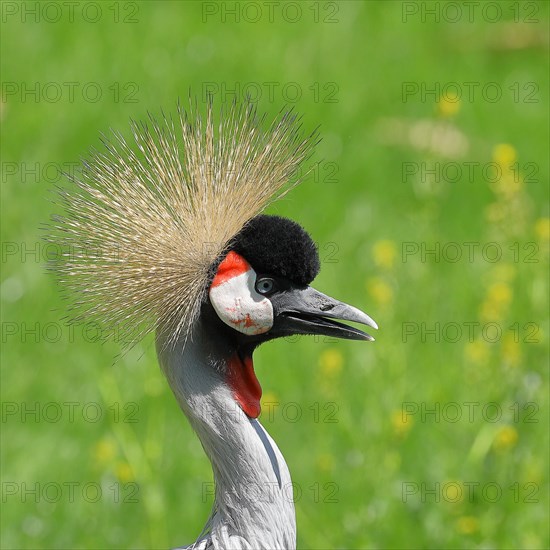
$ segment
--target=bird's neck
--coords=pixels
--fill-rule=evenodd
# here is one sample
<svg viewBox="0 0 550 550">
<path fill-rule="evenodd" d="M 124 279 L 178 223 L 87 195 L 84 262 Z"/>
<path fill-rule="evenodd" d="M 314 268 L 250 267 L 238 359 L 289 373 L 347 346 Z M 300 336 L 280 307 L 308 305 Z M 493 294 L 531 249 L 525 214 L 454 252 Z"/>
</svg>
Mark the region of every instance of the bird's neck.
<svg viewBox="0 0 550 550">
<path fill-rule="evenodd" d="M 255 402 L 259 402 L 259 390 L 250 358 L 239 363 L 221 335 L 213 334 L 198 322 L 191 339 L 171 347 L 165 346 L 161 336 L 156 336 L 159 360 L 177 400 L 199 438 L 212 465 L 216 487 L 214 507 L 206 528 L 208 533 L 203 535 L 221 548 L 233 547 L 270 548 L 295 549 L 296 539 L 295 514 L 291 478 L 283 457 L 277 446 L 256 418 Z"/>
</svg>

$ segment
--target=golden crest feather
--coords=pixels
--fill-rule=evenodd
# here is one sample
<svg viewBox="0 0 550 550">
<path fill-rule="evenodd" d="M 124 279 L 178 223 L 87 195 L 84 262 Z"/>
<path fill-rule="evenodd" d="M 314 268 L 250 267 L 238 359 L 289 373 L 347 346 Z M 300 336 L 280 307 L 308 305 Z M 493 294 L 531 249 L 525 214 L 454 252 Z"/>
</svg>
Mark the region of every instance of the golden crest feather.
<svg viewBox="0 0 550 550">
<path fill-rule="evenodd" d="M 266 128 L 264 116 L 258 116 L 256 107 L 249 102 L 232 104 L 222 111 L 216 124 L 212 104 L 208 102 L 205 115 L 201 115 L 196 105 L 187 112 L 178 105 L 176 118 L 162 114 L 160 122 L 149 114 L 149 124 L 132 122 L 133 142 L 128 142 L 116 131 L 111 139 L 103 138 L 104 152 L 94 151 L 78 172 L 70 177 L 74 185 L 59 190 L 58 201 L 65 211 L 48 226 L 47 240 L 58 245 L 63 253 L 50 266 L 57 274 L 62 289 L 71 302 L 69 322 L 98 321 L 107 337 L 116 334 L 122 342 L 136 341 L 155 329 L 168 331 L 170 342 L 187 337 L 200 311 L 213 262 L 220 257 L 228 243 L 249 220 L 303 179 L 295 177 L 299 167 L 310 155 L 317 142 L 317 131 L 303 137 L 299 116 L 284 110 Z"/>
</svg>

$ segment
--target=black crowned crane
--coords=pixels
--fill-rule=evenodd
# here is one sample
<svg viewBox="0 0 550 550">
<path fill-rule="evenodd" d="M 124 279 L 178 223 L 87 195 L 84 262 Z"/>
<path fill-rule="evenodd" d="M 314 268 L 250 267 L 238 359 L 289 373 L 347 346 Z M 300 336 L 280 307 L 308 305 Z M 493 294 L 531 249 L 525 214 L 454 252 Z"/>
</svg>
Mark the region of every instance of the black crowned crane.
<svg viewBox="0 0 550 550">
<path fill-rule="evenodd" d="M 71 321 L 97 320 L 120 338 L 131 333 L 134 339 L 155 330 L 158 359 L 177 401 L 196 432 L 211 463 L 216 484 L 214 508 L 202 533 L 190 549 L 291 549 L 296 547 L 295 505 L 289 496 L 290 474 L 280 450 L 259 422 L 261 390 L 253 365 L 253 351 L 264 342 L 287 335 L 317 334 L 356 340 L 373 340 L 370 335 L 335 320 L 358 322 L 377 329 L 376 323 L 366 314 L 309 287 L 320 267 L 316 246 L 304 229 L 290 219 L 260 214 L 267 204 L 287 192 L 298 167 L 308 158 L 317 139 L 316 132 L 303 138 L 298 118 L 284 111 L 266 128 L 253 106 L 233 104 L 215 125 L 210 103 L 204 118 L 193 109 L 189 115 L 180 107 L 175 121 L 165 115 L 159 124 L 150 116 L 150 125 L 132 123 L 135 147 L 116 134 L 112 140 L 104 139 L 105 152 L 95 152 L 73 179 L 75 187 L 59 190 L 65 214 L 54 217 L 48 238 L 62 246 L 64 257 L 53 266 L 73 303 Z"/>
</svg>

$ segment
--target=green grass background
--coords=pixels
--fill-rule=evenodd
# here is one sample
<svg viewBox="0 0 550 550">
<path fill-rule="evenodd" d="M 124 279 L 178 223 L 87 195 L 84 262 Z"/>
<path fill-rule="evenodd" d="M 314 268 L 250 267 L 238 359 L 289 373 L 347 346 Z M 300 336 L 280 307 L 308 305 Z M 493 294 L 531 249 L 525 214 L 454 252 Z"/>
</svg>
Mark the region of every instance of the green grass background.
<svg viewBox="0 0 550 550">
<path fill-rule="evenodd" d="M 302 92 L 295 104 L 309 129 L 321 123 L 320 176 L 311 178 L 270 210 L 302 222 L 319 244 L 324 267 L 314 286 L 367 311 L 381 325 L 374 344 L 306 339 L 273 342 L 256 352 L 256 371 L 264 389 L 264 424 L 284 453 L 297 487 L 298 546 L 307 548 L 548 548 L 548 533 L 548 2 L 501 2 L 502 16 L 494 23 L 477 8 L 471 22 L 465 13 L 454 23 L 420 13 L 435 3 L 417 3 L 420 12 L 403 20 L 411 2 L 300 2 L 301 16 L 293 23 L 294 7 L 279 3 L 270 22 L 266 3 L 251 3 L 239 21 L 221 11 L 205 17 L 214 4 L 195 2 L 120 2 L 118 23 L 111 2 L 101 2 L 102 16 L 94 24 L 77 5 L 72 22 L 66 8 L 58 23 L 21 16 L 26 4 L 3 2 L 1 70 L 3 83 L 2 124 L 2 548 L 164 548 L 192 542 L 211 511 L 211 497 L 202 498 L 212 479 L 209 464 L 159 371 L 151 338 L 120 358 L 117 344 L 99 345 L 59 324 L 64 305 L 33 251 L 40 238 L 38 227 L 54 209 L 47 200 L 54 178 L 46 163 L 76 163 L 109 127 L 127 131 L 129 118 L 143 119 L 148 110 L 170 109 L 191 90 L 200 98 L 206 82 L 242 91 L 249 82 L 264 91 L 258 106 L 273 115 L 286 103 L 283 88 Z M 479 242 L 474 260 L 449 261 L 416 254 L 403 258 L 402 246 Z M 402 96 L 402 83 L 479 83 L 473 98 Z M 448 166 L 456 161 L 464 172 L 456 181 L 402 174 L 404 163 Z M 456 343 L 452 329 L 438 343 L 432 334 L 403 336 L 404 323 L 424 323 L 427 329 L 455 322 L 465 331 Z M 22 86 L 77 82 L 73 101 L 65 84 L 59 102 L 21 94 Z M 464 323 L 496 323 L 503 333 L 496 343 L 484 338 L 478 326 L 471 342 Z M 403 403 L 445 408 L 445 414 L 402 418 Z M 478 251 L 488 242 L 498 243 L 503 258 L 491 263 Z M 64 411 L 58 422 L 21 413 L 35 405 L 55 418 L 56 404 Z M 502 164 L 502 177 L 492 184 L 480 169 L 493 161 Z M 96 82 L 104 95 L 95 103 L 82 96 L 83 86 Z M 402 496 L 411 483 L 438 490 L 439 502 L 429 493 Z M 487 83 L 496 83 L 503 98 L 491 103 L 480 92 Z M 91 483 L 103 489 L 97 503 L 93 489 L 85 499 L 82 489 Z M 463 416 L 453 423 L 453 404 L 458 403 Z M 478 403 L 470 420 L 464 402 Z M 478 163 L 471 179 L 464 163 Z M 67 402 L 76 403 L 74 418 L 69 416 Z M 103 414 L 97 422 L 90 421 L 98 407 Z M 278 403 L 272 415 L 265 414 L 271 403 Z M 72 499 L 67 483 L 77 483 Z M 42 172 L 28 174 L 37 162 Z M 495 409 L 501 418 L 489 421 Z"/>
</svg>

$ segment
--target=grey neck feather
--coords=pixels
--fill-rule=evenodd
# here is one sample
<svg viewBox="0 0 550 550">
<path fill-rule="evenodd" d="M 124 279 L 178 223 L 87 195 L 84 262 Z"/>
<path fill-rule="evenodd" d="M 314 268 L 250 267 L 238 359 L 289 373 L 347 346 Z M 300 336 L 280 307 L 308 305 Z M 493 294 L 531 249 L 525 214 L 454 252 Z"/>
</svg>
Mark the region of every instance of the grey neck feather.
<svg viewBox="0 0 550 550">
<path fill-rule="evenodd" d="M 258 420 L 247 417 L 235 400 L 225 380 L 227 349 L 222 340 L 211 335 L 199 321 L 191 338 L 166 350 L 162 336 L 157 334 L 157 350 L 161 366 L 182 409 L 199 438 L 212 465 L 216 487 L 213 510 L 202 534 L 192 548 L 203 549 L 294 549 L 296 545 L 296 527 L 292 485 L 288 468 L 280 451 Z"/>
</svg>

